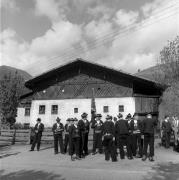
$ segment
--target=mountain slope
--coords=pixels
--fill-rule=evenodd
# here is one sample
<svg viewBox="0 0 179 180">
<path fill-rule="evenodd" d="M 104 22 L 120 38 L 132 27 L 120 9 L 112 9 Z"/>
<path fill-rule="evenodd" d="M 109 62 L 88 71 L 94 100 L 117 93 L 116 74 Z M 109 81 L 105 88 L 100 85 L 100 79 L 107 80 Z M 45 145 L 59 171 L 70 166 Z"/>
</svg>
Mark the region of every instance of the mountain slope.
<svg viewBox="0 0 179 180">
<path fill-rule="evenodd" d="M 32 76 L 26 72 L 22 70 L 18 69 L 8 66 L 0 66 L 0 80 L 2 80 L 4 76 L 9 74 L 10 72 L 11 75 L 15 75 L 16 71 L 17 73 L 17 74 L 21 76 L 24 80 L 25 81 L 30 79 L 31 77 L 32 79 Z"/>
<path fill-rule="evenodd" d="M 134 74 L 134 75 L 139 77 L 148 79 L 154 81 L 156 81 L 158 78 L 163 76 L 163 74 L 159 66 L 154 66 L 149 68 L 148 68 L 139 72 Z"/>
</svg>

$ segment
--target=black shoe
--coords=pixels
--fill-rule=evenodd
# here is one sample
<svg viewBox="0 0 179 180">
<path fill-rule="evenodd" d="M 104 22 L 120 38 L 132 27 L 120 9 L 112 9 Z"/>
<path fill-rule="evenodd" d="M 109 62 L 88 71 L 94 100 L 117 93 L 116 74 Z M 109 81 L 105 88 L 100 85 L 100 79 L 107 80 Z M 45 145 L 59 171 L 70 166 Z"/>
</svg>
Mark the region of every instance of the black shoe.
<svg viewBox="0 0 179 180">
<path fill-rule="evenodd" d="M 97 152 L 93 152 L 92 155 L 98 154 L 97 153 Z"/>
<path fill-rule="evenodd" d="M 37 151 L 40 151 L 40 149 L 37 149 Z"/>
<path fill-rule="evenodd" d="M 125 157 L 121 157 L 121 160 L 125 159 Z"/>
<path fill-rule="evenodd" d="M 142 161 L 146 161 L 147 157 L 147 156 L 144 155 L 142 158 Z"/>
<path fill-rule="evenodd" d="M 153 162 L 154 161 L 153 157 L 149 157 L 149 161 Z"/>
<path fill-rule="evenodd" d="M 32 149 L 30 150 L 28 151 L 35 151 Z"/>
<path fill-rule="evenodd" d="M 80 160 L 81 160 L 81 158 L 77 156 L 76 155 L 75 159 Z"/>
<path fill-rule="evenodd" d="M 71 156 L 71 161 L 75 161 L 75 158 Z"/>
<path fill-rule="evenodd" d="M 134 158 L 132 157 L 128 157 L 129 160 L 132 160 Z"/>
<path fill-rule="evenodd" d="M 137 153 L 136 158 L 142 158 L 142 156 L 138 154 Z"/>
<path fill-rule="evenodd" d="M 58 152 L 54 152 L 55 155 L 59 153 Z"/>
</svg>

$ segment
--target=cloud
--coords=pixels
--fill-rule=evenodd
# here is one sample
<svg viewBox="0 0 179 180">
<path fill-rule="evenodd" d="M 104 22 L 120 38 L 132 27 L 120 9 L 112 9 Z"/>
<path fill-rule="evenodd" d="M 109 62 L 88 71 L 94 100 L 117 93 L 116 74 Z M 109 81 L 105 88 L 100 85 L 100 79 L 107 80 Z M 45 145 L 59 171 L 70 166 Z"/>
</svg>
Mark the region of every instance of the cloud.
<svg viewBox="0 0 179 180">
<path fill-rule="evenodd" d="M 75 59 L 79 57 L 114 68 L 124 70 L 131 73 L 137 72 L 138 69 L 143 69 L 152 66 L 156 64 L 156 57 L 161 49 L 167 42 L 167 40 L 172 40 L 178 33 L 177 25 L 176 11 L 175 7 L 168 8 L 169 4 L 166 0 L 155 0 L 142 6 L 139 11 L 132 11 L 123 9 L 119 9 L 114 13 L 113 9 L 111 10 L 100 4 L 93 9 L 89 7 L 87 13 L 94 17 L 94 20 L 89 19 L 88 23 L 74 24 L 66 16 L 66 10 L 64 11 L 66 4 L 63 6 L 63 1 L 58 1 L 54 0 L 50 1 L 40 0 L 36 0 L 36 14 L 37 12 L 42 16 L 47 16 L 51 22 L 51 27 L 42 36 L 35 38 L 30 42 L 26 42 L 19 39 L 15 31 L 11 29 L 4 30 L 1 34 L 0 42 L 2 47 L 0 51 L 3 61 L 1 64 L 9 65 L 24 69 L 28 69 L 32 74 L 37 74 L 55 67 L 68 61 Z M 121 34 L 120 31 L 127 29 L 125 33 Z M 107 42 L 105 41 L 105 37 L 109 37 Z M 52 60 L 51 57 L 59 57 Z M 129 29 L 132 23 L 133 28 Z"/>
<path fill-rule="evenodd" d="M 117 11 L 116 16 L 114 20 L 119 26 L 124 27 L 128 26 L 135 23 L 137 20 L 139 16 L 139 13 L 137 12 L 131 11 L 127 12 L 127 11 L 123 9 L 119 9 L 121 10 Z"/>
<path fill-rule="evenodd" d="M 89 15 L 93 17 L 93 18 L 98 20 L 101 19 L 107 20 L 110 19 L 114 12 L 114 9 L 108 7 L 103 4 L 99 4 L 101 5 L 97 5 L 96 7 L 89 7 L 87 11 Z"/>
<path fill-rule="evenodd" d="M 103 37 L 109 34 L 110 32 L 111 34 L 113 30 L 112 29 L 112 24 L 108 21 L 102 20 L 98 20 L 100 21 L 92 21 L 87 24 L 84 28 L 85 33 L 87 37 L 94 39 L 96 39 L 100 37 Z"/>
<path fill-rule="evenodd" d="M 71 48 L 77 43 L 80 42 L 81 38 L 81 30 L 80 26 L 78 26 L 67 21 L 59 21 L 58 23 L 54 23 L 52 26 L 43 36 L 33 39 L 32 43 L 30 48 L 32 52 L 40 56 L 48 56 L 46 57 L 57 55 L 55 54 L 59 54 L 65 51 L 66 49 Z"/>
<path fill-rule="evenodd" d="M 35 0 L 35 11 L 36 15 L 43 16 L 45 16 L 51 20 L 52 22 L 62 20 L 66 18 L 65 13 L 65 12 L 68 8 L 67 7 L 67 1 L 63 0 Z"/>
<path fill-rule="evenodd" d="M 8 9 L 15 12 L 20 10 L 19 9 L 19 8 L 14 0 L 0 0 L 0 8 L 3 8 Z"/>
</svg>

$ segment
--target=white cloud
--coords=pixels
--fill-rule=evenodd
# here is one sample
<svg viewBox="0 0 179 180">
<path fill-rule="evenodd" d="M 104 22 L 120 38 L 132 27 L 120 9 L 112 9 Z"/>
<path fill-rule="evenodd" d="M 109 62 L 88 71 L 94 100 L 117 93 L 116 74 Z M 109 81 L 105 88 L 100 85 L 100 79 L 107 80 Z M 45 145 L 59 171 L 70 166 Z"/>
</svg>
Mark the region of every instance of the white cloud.
<svg viewBox="0 0 179 180">
<path fill-rule="evenodd" d="M 87 13 L 88 11 L 88 14 L 96 19 L 101 19 L 106 20 L 110 19 L 113 13 L 114 13 L 114 9 L 113 9 L 101 4 L 102 5 L 95 6 L 97 7 L 92 7 L 88 8 Z"/>
<path fill-rule="evenodd" d="M 54 63 L 47 60 L 51 57 L 58 56 L 59 54 L 63 54 L 69 49 L 73 50 L 75 45 L 80 42 L 81 38 L 81 28 L 78 26 L 71 23 L 67 21 L 62 21 L 53 24 L 51 29 L 48 30 L 43 36 L 33 39 L 31 43 L 23 42 L 18 41 L 18 37 L 15 31 L 8 29 L 4 30 L 0 35 L 0 41 L 1 45 L 0 54 L 3 60 L 0 64 L 4 64 L 12 66 L 19 68 L 26 69 L 33 74 L 39 74 L 39 73 L 54 67 L 59 64 L 55 61 Z M 59 57 L 59 61 L 63 61 L 67 59 L 60 59 Z M 71 54 L 69 52 L 68 56 Z"/>
<path fill-rule="evenodd" d="M 52 22 L 57 21 L 64 19 L 65 19 L 65 12 L 67 9 L 67 3 L 66 5 L 67 1 L 65 0 L 35 0 L 35 11 L 37 15 L 41 16 L 45 16 L 49 18 Z"/>
<path fill-rule="evenodd" d="M 47 16 L 51 20 L 52 24 L 51 28 L 47 30 L 44 35 L 34 39 L 30 42 L 19 41 L 16 32 L 10 29 L 4 30 L 1 34 L 0 42 L 2 47 L 0 51 L 3 61 L 0 63 L 13 66 L 24 69 L 27 69 L 34 74 L 38 74 L 44 71 L 70 60 L 80 57 L 88 59 L 111 67 L 124 70 L 131 73 L 137 72 L 137 69 L 143 69 L 155 65 L 157 56 L 162 48 L 167 42 L 167 40 L 171 40 L 178 34 L 177 23 L 177 16 L 171 14 L 175 13 L 175 7 L 167 8 L 167 11 L 163 11 L 169 3 L 164 0 L 156 0 L 143 6 L 139 12 L 120 10 L 116 12 L 115 17 L 108 18 L 104 18 L 105 8 L 99 6 L 94 11 L 99 18 L 91 21 L 87 24 L 79 25 L 71 23 L 65 18 L 61 18 L 61 14 L 65 16 L 64 11 L 59 11 L 60 6 L 56 0 L 48 1 L 43 0 L 45 6 L 39 4 L 39 7 L 38 11 L 39 15 Z M 103 41 L 105 36 L 111 35 L 118 30 L 119 31 L 131 24 L 133 24 L 135 28 L 128 30 L 128 33 L 112 37 L 110 42 L 107 43 Z M 139 17 L 140 12 L 144 14 L 145 18 Z M 90 41 L 97 46 L 89 46 L 89 41 Z M 59 57 L 51 61 L 50 57 L 60 56 Z M 161 11 L 160 14 L 156 14 L 158 8 Z M 42 0 L 36 0 L 37 3 L 42 3 Z M 48 9 L 48 3 L 51 2 L 51 3 Z M 33 65 L 29 66 L 30 63 L 34 63 Z M 97 41 L 101 38 L 101 42 Z M 66 53 L 66 57 L 62 56 Z M 70 58 L 71 55 L 74 58 Z"/>
<path fill-rule="evenodd" d="M 15 1 L 13 0 L 0 0 L 0 8 L 3 8 L 8 9 L 12 11 L 18 11 L 19 10 L 19 6 L 18 8 L 17 5 Z"/>
<path fill-rule="evenodd" d="M 33 39 L 31 46 L 31 51 L 36 54 L 40 56 L 48 56 L 46 57 L 57 55 L 55 54 L 59 54 L 67 49 L 71 47 L 77 43 L 80 42 L 81 38 L 81 28 L 78 26 L 71 23 L 67 21 L 60 21 L 60 22 L 53 24 L 53 25 L 43 36 Z"/>
<path fill-rule="evenodd" d="M 98 52 L 98 59 L 97 59 L 99 63 L 126 70 L 128 72 L 137 72 L 137 69 L 144 69 L 148 67 L 156 65 L 156 60 L 159 52 L 167 42 L 168 40 L 172 40 L 178 34 L 177 23 L 178 25 L 177 18 L 177 14 L 173 14 L 176 9 L 174 7 L 167 10 L 167 14 L 160 15 L 156 14 L 156 10 L 157 6 L 156 7 L 152 12 L 151 10 L 149 18 L 144 19 L 138 22 L 133 23 L 135 28 L 129 30 L 125 33 L 118 36 L 112 41 L 112 45 L 104 50 L 104 56 L 100 49 L 96 48 L 95 51 L 101 52 L 100 56 Z M 165 9 L 167 4 L 163 3 L 161 8 L 161 2 L 159 8 Z M 121 21 L 120 20 L 120 24 L 126 25 L 130 23 L 128 23 Z M 95 53 L 92 50 L 92 56 L 93 58 Z M 133 19 L 132 17 L 128 19 Z M 126 22 L 131 22 L 130 20 Z M 88 54 L 89 58 L 90 60 L 90 56 Z M 152 3 L 156 3 L 155 1 Z M 90 54 L 90 52 L 87 53 Z M 130 16 L 133 17 L 135 16 Z M 120 33 L 120 28 L 119 31 Z M 107 50 L 107 55 L 106 53 Z"/>
<path fill-rule="evenodd" d="M 93 39 L 102 38 L 110 33 L 112 33 L 113 29 L 112 28 L 112 23 L 108 22 L 110 21 L 101 20 L 99 21 L 92 21 L 87 24 L 84 28 L 84 29 L 86 36 Z"/>
<path fill-rule="evenodd" d="M 119 9 L 121 10 L 117 11 L 116 16 L 114 20 L 119 26 L 124 27 L 128 26 L 136 22 L 139 16 L 139 13 L 137 12 L 131 11 L 127 12 L 127 11 L 123 9 Z"/>
</svg>

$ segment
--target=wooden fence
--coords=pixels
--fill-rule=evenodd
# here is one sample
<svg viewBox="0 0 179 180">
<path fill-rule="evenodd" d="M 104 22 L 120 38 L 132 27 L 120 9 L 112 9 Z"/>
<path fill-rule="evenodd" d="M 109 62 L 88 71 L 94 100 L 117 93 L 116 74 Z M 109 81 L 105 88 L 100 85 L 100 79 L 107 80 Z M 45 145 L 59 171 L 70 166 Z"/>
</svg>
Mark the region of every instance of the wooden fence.
<svg viewBox="0 0 179 180">
<path fill-rule="evenodd" d="M 30 144 L 30 134 L 31 134 L 30 130 L 4 130 L 4 129 L 0 131 L 0 144 Z M 47 144 L 53 144 L 53 131 L 52 133 L 51 129 L 45 129 L 42 135 L 42 137 L 41 142 Z M 89 141 L 91 141 L 93 140 L 92 129 L 89 134 Z"/>
</svg>

